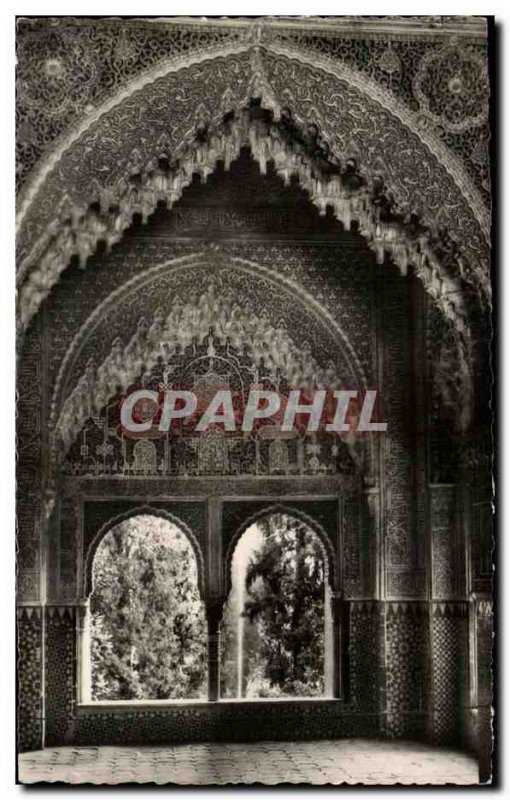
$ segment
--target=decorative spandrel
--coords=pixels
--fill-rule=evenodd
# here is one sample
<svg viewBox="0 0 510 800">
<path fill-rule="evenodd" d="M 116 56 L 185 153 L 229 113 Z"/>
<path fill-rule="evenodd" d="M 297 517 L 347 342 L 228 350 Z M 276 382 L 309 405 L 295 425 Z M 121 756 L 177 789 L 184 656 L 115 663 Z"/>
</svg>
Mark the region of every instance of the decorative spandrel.
<svg viewBox="0 0 510 800">
<path fill-rule="evenodd" d="M 61 156 L 57 180 L 44 186 L 45 202 L 26 203 L 20 229 L 20 261 L 27 276 L 20 290 L 19 329 L 24 329 L 74 255 L 84 268 L 100 240 L 109 248 L 120 241 L 136 213 L 146 222 L 160 202 L 171 208 L 198 174 L 205 182 L 221 160 L 227 172 L 244 147 L 249 147 L 264 174 L 270 161 L 287 185 L 294 174 L 322 214 L 328 206 L 347 229 L 354 221 L 381 263 L 387 253 L 405 273 L 410 262 L 416 266 L 421 280 L 447 316 L 455 319 L 460 331 L 465 330 L 464 281 L 489 301 L 490 295 L 488 244 L 489 216 L 479 193 L 441 142 L 427 138 L 419 123 L 402 108 L 385 108 L 387 98 L 368 85 L 360 92 L 359 77 L 330 72 L 329 60 L 318 71 L 291 55 L 254 51 L 198 66 L 219 94 L 203 96 L 202 74 L 188 73 L 186 101 L 174 84 L 179 80 L 173 72 L 166 87 L 160 80 L 144 91 L 154 130 L 149 144 L 147 134 L 133 139 L 140 118 L 138 97 L 126 98 L 120 120 L 104 114 L 100 122 L 107 127 L 103 135 L 95 125 L 93 139 L 89 130 Z M 97 142 L 115 141 L 113 164 L 111 148 L 100 154 Z M 477 160 L 484 159 L 482 139 L 472 148 L 478 151 Z M 195 100 L 199 81 L 201 101 Z M 177 122 L 178 107 L 185 116 Z M 450 246 L 442 247 L 445 236 Z"/>
</svg>

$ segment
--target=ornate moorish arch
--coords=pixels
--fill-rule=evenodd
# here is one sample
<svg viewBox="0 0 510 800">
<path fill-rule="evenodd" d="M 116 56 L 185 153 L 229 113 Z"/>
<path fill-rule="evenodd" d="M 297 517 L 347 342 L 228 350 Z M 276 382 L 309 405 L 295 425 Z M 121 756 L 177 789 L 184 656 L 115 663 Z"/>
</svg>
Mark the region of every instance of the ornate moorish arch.
<svg viewBox="0 0 510 800">
<path fill-rule="evenodd" d="M 183 50 L 167 43 L 165 52 L 180 52 L 129 83 L 117 60 L 133 44 L 129 34 L 107 48 L 105 80 L 117 86 L 111 96 L 71 92 L 62 101 L 74 103 L 83 121 L 64 129 L 60 140 L 39 136 L 47 148 L 20 195 L 18 226 L 20 309 L 27 332 L 20 358 L 19 597 L 25 607 L 19 651 L 23 664 L 20 683 L 26 695 L 20 716 L 23 741 L 40 749 L 46 728 L 48 744 L 62 744 L 65 725 L 69 743 L 79 742 L 84 723 L 73 713 L 77 624 L 82 625 L 82 610 L 69 608 L 57 627 L 53 604 L 83 599 L 75 577 L 83 575 L 83 544 L 106 518 L 87 508 L 95 499 L 136 497 L 132 504 L 154 505 L 173 488 L 167 474 L 64 472 L 52 483 L 46 465 L 49 404 L 53 402 L 51 432 L 56 430 L 63 408 L 87 370 L 88 344 L 103 343 L 94 370 L 107 360 L 114 336 L 100 322 L 112 306 L 91 295 L 59 337 L 61 301 L 68 301 L 67 287 L 50 295 L 68 263 L 86 265 L 98 242 L 118 242 L 137 214 L 146 217 L 160 200 L 170 207 L 193 174 L 206 179 L 220 157 L 224 164 L 247 145 L 262 168 L 271 160 L 270 172 L 299 181 L 317 207 L 364 234 L 377 256 L 418 272 L 439 309 L 432 308 L 415 283 L 392 275 L 378 308 L 396 320 L 380 370 L 397 396 L 402 374 L 426 352 L 434 365 L 433 400 L 438 389 L 453 408 L 464 393 L 458 373 L 476 373 L 476 324 L 471 325 L 468 305 L 489 299 L 488 242 L 490 212 L 472 180 L 472 151 L 446 146 L 450 134 L 429 123 L 434 111 L 417 82 L 415 112 L 375 83 L 379 62 L 386 61 L 390 81 L 408 38 L 412 45 L 414 21 L 405 22 L 411 32 L 383 33 L 358 69 L 342 65 L 344 37 L 335 33 L 336 25 L 351 32 L 358 22 L 321 22 L 332 41 L 326 57 L 314 28 L 295 20 L 296 32 L 267 36 L 256 23 L 236 21 L 225 26 L 242 32 Z M 490 601 L 473 599 L 466 585 L 457 596 L 457 558 L 450 550 L 463 515 L 462 548 L 485 515 L 470 502 L 486 496 L 490 516 L 490 492 L 479 492 L 481 446 L 472 446 L 471 431 L 460 444 L 476 476 L 461 498 L 452 483 L 458 475 L 428 467 L 421 428 L 414 457 L 413 392 L 410 386 L 391 408 L 396 438 L 378 452 L 381 482 L 367 486 L 356 474 L 326 475 L 327 496 L 314 495 L 317 475 L 270 475 L 258 485 L 247 475 L 246 496 L 259 498 L 249 510 L 241 494 L 232 501 L 231 476 L 206 478 L 208 483 L 229 488 L 226 502 L 217 493 L 189 512 L 189 524 L 198 537 L 203 524 L 203 552 L 217 570 L 207 589 L 212 698 L 216 700 L 217 632 L 223 597 L 224 520 L 234 533 L 241 521 L 266 504 L 281 501 L 292 514 L 301 477 L 323 527 L 329 530 L 324 504 L 335 505 L 338 523 L 343 598 L 336 612 L 345 654 L 352 653 L 352 668 L 341 670 L 352 682 L 352 714 L 340 732 L 349 734 L 354 718 L 374 734 L 414 733 L 419 717 L 415 683 L 420 682 L 433 732 L 447 730 L 455 739 L 465 707 L 478 719 L 480 700 L 465 696 L 456 656 L 459 647 L 468 648 L 464 608 L 469 595 L 469 629 L 476 641 L 481 607 Z M 33 72 L 39 71 L 41 82 L 26 80 L 36 113 L 46 104 L 44 70 L 65 70 L 76 43 L 50 20 L 64 57 L 45 62 L 32 39 L 26 41 Z M 453 26 L 429 20 L 412 55 L 413 67 L 430 51 L 424 65 L 447 85 L 450 76 L 440 69 Z M 409 343 L 414 328 L 400 314 L 401 289 L 411 289 L 418 308 L 432 317 L 418 333 L 424 344 L 411 353 Z M 341 323 L 341 297 L 328 297 L 317 284 L 317 296 L 295 295 L 327 325 L 335 302 Z M 122 352 L 156 321 L 158 314 L 137 315 L 127 323 Z M 281 287 L 294 291 L 288 281 L 308 285 L 296 262 L 282 263 Z M 195 255 L 171 263 L 175 267 L 226 256 L 199 243 Z M 119 275 L 122 259 L 114 256 L 101 264 L 117 276 L 101 288 L 101 295 L 128 279 Z M 96 274 L 83 281 L 69 271 L 69 296 L 76 286 L 93 295 Z M 363 365 L 367 386 L 373 377 L 353 329 L 345 327 Z M 54 678 L 62 667 L 63 635 L 68 656 L 65 689 Z M 28 321 L 49 295 L 50 318 Z M 160 267 L 150 247 L 136 269 Z M 366 46 L 366 20 L 348 47 Z M 133 736 L 153 723 L 136 716 Z M 64 325 L 83 298 L 75 292 Z M 52 589 L 50 581 L 59 560 L 61 578 Z M 175 483 L 188 498 L 192 480 Z M 47 338 L 40 337 L 39 322 L 50 322 Z M 413 559 L 416 542 L 422 542 L 424 558 Z M 113 733 L 120 720 L 112 714 L 107 722 Z M 415 651 L 416 659 L 401 659 L 406 647 Z M 455 46 L 469 55 L 468 37 Z M 90 312 L 90 316 L 68 348 L 69 340 Z M 476 571 L 476 587 L 490 583 Z M 93 50 L 82 47 L 87 67 Z M 176 738 L 182 736 L 181 720 L 175 721 Z M 374 567 L 359 565 L 358 552 Z M 50 371 L 38 367 L 50 355 Z M 163 23 L 157 35 L 161 41 L 167 32 Z M 109 298 L 122 300 L 122 287 Z M 183 518 L 180 504 L 168 503 Z M 421 609 L 412 623 L 410 608 Z M 208 551 L 207 537 L 219 546 Z M 241 259 L 227 263 L 240 269 Z M 405 357 L 397 358 L 401 341 Z"/>
<path fill-rule="evenodd" d="M 330 387 L 343 385 L 365 390 L 370 383 L 363 367 L 344 331 L 328 309 L 290 277 L 276 273 L 263 265 L 228 255 L 216 249 L 205 249 L 191 255 L 160 264 L 133 278 L 106 298 L 95 310 L 75 336 L 62 362 L 53 392 L 50 421 L 52 452 L 57 464 L 88 417 L 98 413 L 122 386 L 126 389 L 136 380 L 142 367 L 148 373 L 161 357 L 163 340 L 170 354 L 196 343 L 207 343 L 210 337 L 239 353 L 245 346 L 253 361 L 265 356 L 267 369 L 291 380 L 285 358 L 291 354 L 298 374 L 292 376 L 292 385 L 311 370 Z M 130 329 L 128 341 L 97 339 L 99 327 L 140 294 L 149 295 L 150 286 L 159 287 L 157 297 L 166 298 L 166 303 L 147 309 L 147 315 Z M 287 302 L 299 309 L 311 327 L 323 332 L 337 359 L 322 363 L 301 344 L 297 347 L 283 320 Z M 228 287 L 235 280 L 248 291 L 254 280 L 260 293 L 265 289 L 281 299 L 281 321 L 260 320 L 242 292 L 231 298 Z M 186 278 L 197 290 L 196 303 L 181 300 L 179 287 Z M 278 346 L 271 348 L 268 337 L 271 331 L 279 336 Z M 229 295 L 226 309 L 217 305 L 226 291 Z M 91 342 L 98 343 L 93 346 L 95 360 L 87 359 L 87 348 L 91 349 Z M 203 318 L 193 316 L 203 306 Z M 265 333 L 256 334 L 254 328 Z"/>
<path fill-rule="evenodd" d="M 238 527 L 229 530 L 230 540 L 223 556 L 223 598 L 228 598 L 232 588 L 232 569 L 235 550 L 248 529 L 260 520 L 280 514 L 294 520 L 303 522 L 316 536 L 324 559 L 324 602 L 324 641 L 325 645 L 324 676 L 327 687 L 326 691 L 336 698 L 340 697 L 342 686 L 344 698 L 348 696 L 349 673 L 347 628 L 349 624 L 345 604 L 341 601 L 343 596 L 341 554 L 337 547 L 337 531 L 328 529 L 328 522 L 318 520 L 313 509 L 300 507 L 289 498 L 288 502 L 264 504 L 244 519 Z M 340 637 L 340 626 L 343 630 L 343 641 Z"/>
<path fill-rule="evenodd" d="M 161 518 L 175 525 L 184 535 L 192 548 L 197 564 L 197 581 L 200 597 L 204 600 L 205 592 L 205 574 L 204 555 L 197 538 L 188 525 L 178 517 L 164 509 L 148 504 L 143 504 L 130 509 L 109 519 L 97 532 L 88 546 L 84 559 L 83 576 L 84 600 L 93 592 L 93 563 L 96 552 L 102 540 L 113 528 L 131 518 L 143 515 L 148 515 Z"/>
<path fill-rule="evenodd" d="M 25 327 L 74 255 L 84 265 L 99 241 L 118 242 L 135 213 L 150 214 L 159 200 L 173 204 L 196 171 L 206 178 L 219 158 L 226 163 L 247 143 L 262 166 L 271 159 L 284 179 L 294 173 L 323 212 L 328 205 L 347 226 L 354 221 L 381 259 L 389 254 L 404 269 L 411 263 L 438 305 L 464 335 L 469 328 L 464 295 L 472 294 L 487 302 L 489 295 L 488 214 L 478 193 L 454 156 L 429 132 L 423 131 L 414 115 L 361 74 L 318 55 L 312 60 L 295 48 L 251 43 L 173 62 L 143 76 L 89 115 L 44 161 L 23 193 L 18 220 L 20 309 L 21 326 Z M 270 116 L 243 112 L 253 98 Z"/>
<path fill-rule="evenodd" d="M 231 574 L 232 568 L 232 562 L 235 550 L 245 531 L 259 520 L 275 514 L 281 514 L 303 522 L 317 535 L 322 549 L 327 567 L 328 581 L 331 591 L 338 591 L 340 586 L 340 568 L 338 556 L 334 548 L 330 537 L 322 524 L 311 515 L 289 503 L 275 503 L 259 509 L 251 515 L 237 528 L 230 541 L 224 556 L 224 567 L 223 571 L 224 579 L 223 595 L 227 598 L 231 589 L 232 578 Z"/>
</svg>

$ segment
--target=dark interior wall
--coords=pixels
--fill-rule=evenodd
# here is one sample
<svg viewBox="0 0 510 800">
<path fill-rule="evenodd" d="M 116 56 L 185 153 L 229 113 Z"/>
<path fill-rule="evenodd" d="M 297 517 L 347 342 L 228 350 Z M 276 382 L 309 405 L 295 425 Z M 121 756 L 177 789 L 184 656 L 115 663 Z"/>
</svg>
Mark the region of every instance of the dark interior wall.
<svg viewBox="0 0 510 800">
<path fill-rule="evenodd" d="M 426 443 L 417 434 L 427 411 L 418 402 L 424 390 L 424 332 L 416 322 L 416 288 L 411 278 L 401 277 L 393 265 L 380 266 L 357 231 L 346 232 L 328 215 L 322 219 L 297 185 L 286 188 L 271 172 L 264 178 L 246 152 L 227 175 L 219 169 L 204 186 L 195 181 L 172 211 L 159 210 L 145 227 L 136 222 L 110 254 L 98 252 L 82 272 L 75 263 L 64 273 L 25 339 L 19 385 L 23 387 L 20 466 L 20 564 L 27 591 L 19 596 L 37 604 L 40 569 L 38 484 L 44 459 L 52 391 L 62 360 L 76 333 L 102 301 L 132 277 L 159 263 L 214 245 L 220 254 L 247 259 L 294 280 L 328 309 L 347 335 L 371 386 L 383 391 L 383 419 L 388 422 L 389 434 L 380 453 L 381 484 L 374 509 L 369 512 L 366 496 L 361 503 L 367 559 L 360 558 L 359 526 L 349 538 L 349 525 L 360 510 L 360 497 L 349 500 L 344 531 L 344 576 L 353 600 L 349 610 L 349 700 L 315 712 L 314 735 L 379 733 L 394 736 L 425 736 L 456 741 L 465 681 L 456 668 L 460 648 L 467 646 L 466 618 L 459 603 L 457 587 L 440 590 L 435 605 L 430 580 L 429 503 Z M 61 614 L 46 609 L 45 616 L 21 619 L 20 680 L 32 711 L 20 719 L 22 746 L 30 749 L 42 741 L 43 693 L 47 743 L 111 741 L 136 739 L 140 719 L 112 714 L 84 716 L 76 713 L 75 622 L 72 612 Z M 54 606 L 77 601 L 77 530 L 79 507 L 77 500 L 64 495 L 56 505 L 44 535 L 49 537 L 48 560 L 43 571 Z M 101 320 L 95 334 L 72 367 L 67 386 L 72 388 L 92 353 L 100 363 L 118 334 L 127 342 L 138 317 L 155 312 L 154 298 L 141 295 L 129 309 Z M 181 716 L 154 712 L 143 717 L 152 741 L 182 731 Z M 437 531 L 451 540 L 454 493 L 440 485 L 437 491 Z M 189 717 L 219 737 L 218 711 L 205 709 Z M 287 712 L 278 723 L 281 736 L 297 734 L 294 712 Z M 444 569 L 452 571 L 456 554 L 437 545 Z M 46 683 L 42 685 L 42 650 L 46 650 Z M 258 715 L 252 710 L 246 716 L 252 726 Z"/>
</svg>

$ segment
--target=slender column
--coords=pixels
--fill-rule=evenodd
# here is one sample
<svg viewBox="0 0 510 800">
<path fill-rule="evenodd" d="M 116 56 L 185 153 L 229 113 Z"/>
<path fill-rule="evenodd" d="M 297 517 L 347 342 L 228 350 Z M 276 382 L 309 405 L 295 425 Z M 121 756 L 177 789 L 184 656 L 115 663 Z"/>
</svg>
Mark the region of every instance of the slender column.
<svg viewBox="0 0 510 800">
<path fill-rule="evenodd" d="M 236 610 L 237 614 L 237 697 L 242 699 L 243 695 L 244 667 L 244 646 L 245 618 L 243 615 L 245 601 L 246 579 L 246 569 L 242 569 L 241 580 L 238 581 L 237 590 L 237 606 Z"/>
<path fill-rule="evenodd" d="M 209 497 L 207 503 L 207 535 L 208 539 L 207 552 L 207 575 L 206 582 L 208 586 L 208 591 L 211 595 L 220 596 L 222 591 L 223 576 L 222 563 L 221 517 L 221 505 L 217 497 Z"/>
<path fill-rule="evenodd" d="M 350 619 L 351 603 L 345 600 L 339 601 L 340 608 L 338 612 L 339 616 L 339 622 L 338 627 L 341 633 L 341 637 L 338 647 L 340 653 L 341 663 L 340 671 L 341 681 L 340 692 L 342 697 L 345 702 L 349 702 L 351 696 L 350 691 Z"/>
<path fill-rule="evenodd" d="M 329 607 L 331 616 L 330 635 L 331 659 L 331 678 L 330 682 L 331 694 L 333 698 L 340 698 L 342 689 L 342 651 L 343 639 L 342 610 L 343 604 L 340 593 L 329 591 Z"/>
<path fill-rule="evenodd" d="M 326 577 L 324 596 L 324 686 L 325 694 L 329 696 L 333 696 L 333 636 L 331 598 L 331 590 L 328 581 Z"/>
<path fill-rule="evenodd" d="M 208 628 L 207 645 L 208 679 L 208 700 L 213 702 L 218 700 L 220 696 L 220 662 L 221 652 L 220 629 L 223 607 L 223 598 L 215 597 L 206 602 L 207 630 Z"/>
<path fill-rule="evenodd" d="M 78 668 L 76 673 L 78 681 L 77 692 L 78 701 L 82 703 L 86 703 L 91 701 L 91 671 L 90 648 L 90 610 L 89 599 L 77 608 L 76 621 L 76 627 L 78 650 Z"/>
<path fill-rule="evenodd" d="M 365 596 L 374 596 L 380 599 L 384 594 L 384 588 L 385 584 L 384 575 L 385 566 L 384 539 L 382 527 L 382 498 L 380 485 L 376 484 L 365 488 L 363 491 L 369 514 L 369 541 L 364 543 L 364 563 L 362 567 L 363 592 Z M 370 562 L 375 562 L 375 571 L 372 567 L 369 575 L 366 571 L 370 569 Z M 371 549 L 375 545 L 376 551 Z M 369 542 L 371 538 L 374 545 Z"/>
</svg>

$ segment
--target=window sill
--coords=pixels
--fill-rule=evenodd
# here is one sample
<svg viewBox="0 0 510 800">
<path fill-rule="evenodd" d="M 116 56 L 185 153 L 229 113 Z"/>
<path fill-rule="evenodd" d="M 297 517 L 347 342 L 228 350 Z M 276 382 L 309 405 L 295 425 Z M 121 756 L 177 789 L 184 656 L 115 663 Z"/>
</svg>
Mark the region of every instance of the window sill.
<svg viewBox="0 0 510 800">
<path fill-rule="evenodd" d="M 170 710 L 180 708 L 209 708 L 231 706 L 250 706 L 275 704 L 308 705 L 339 704 L 343 702 L 341 698 L 325 697 L 291 697 L 269 698 L 224 698 L 217 701 L 209 701 L 204 699 L 152 700 L 110 701 L 94 701 L 76 704 L 79 713 L 123 712 L 165 710 Z"/>
</svg>

